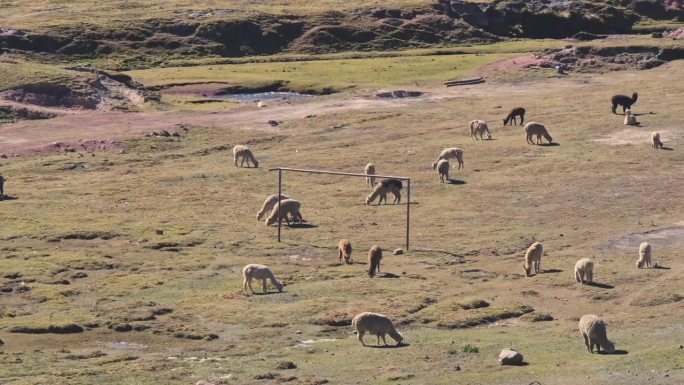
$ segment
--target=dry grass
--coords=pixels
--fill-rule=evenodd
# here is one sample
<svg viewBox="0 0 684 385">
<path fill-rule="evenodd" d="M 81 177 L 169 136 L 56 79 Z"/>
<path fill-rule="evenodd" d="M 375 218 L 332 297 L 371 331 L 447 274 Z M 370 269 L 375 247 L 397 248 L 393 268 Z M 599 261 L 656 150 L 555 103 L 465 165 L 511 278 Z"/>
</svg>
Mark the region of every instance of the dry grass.
<svg viewBox="0 0 684 385">
<path fill-rule="evenodd" d="M 675 337 L 683 334 L 681 303 L 669 300 L 682 295 L 682 238 L 654 248 L 654 260 L 670 269 L 635 270 L 636 251 L 606 247 L 613 239 L 662 227 L 682 226 L 683 146 L 681 124 L 684 64 L 675 62 L 651 71 L 579 76 L 522 83 L 493 83 L 450 91 L 448 97 L 367 110 L 323 114 L 309 119 L 292 119 L 275 128 L 252 130 L 195 125 L 184 139 L 142 138 L 126 141 L 127 154 L 100 153 L 82 158 L 73 153 L 0 159 L 7 194 L 17 199 L 1 201 L 0 287 L 11 287 L 12 293 L 0 293 L 0 337 L 5 343 L 0 359 L 0 380 L 7 384 L 83 384 L 96 382 L 188 384 L 206 378 L 232 383 L 265 383 L 254 378 L 272 372 L 279 361 L 291 361 L 298 367 L 279 374 L 295 383 L 348 383 L 374 378 L 383 383 L 399 377 L 403 383 L 541 383 L 573 384 L 577 373 L 590 373 L 593 384 L 643 384 L 650 375 L 665 384 L 681 383 L 684 362 Z M 265 196 L 275 193 L 275 176 L 268 167 L 289 166 L 360 172 L 368 161 L 374 162 L 379 172 L 412 176 L 412 249 L 399 257 L 386 253 L 380 269 L 397 277 L 368 279 L 362 253 L 375 243 L 387 250 L 403 246 L 404 206 L 366 206 L 364 180 L 286 174 L 283 192 L 303 202 L 302 213 L 310 227 L 283 229 L 283 243 L 275 243 L 275 230 L 253 220 Z M 343 321 L 361 311 L 379 311 L 395 319 L 409 346 L 393 349 L 362 348 L 348 327 L 327 326 L 325 320 Z M 610 145 L 592 140 L 624 130 L 621 117 L 610 114 L 609 95 L 636 89 L 641 95 L 633 110 L 642 114 L 644 143 Z M 605 316 L 609 335 L 627 355 L 588 355 L 577 330 L 577 318 L 589 312 Z M 241 296 L 240 268 L 248 262 L 266 263 L 287 286 L 282 294 Z M 501 127 L 499 118 L 513 105 L 525 105 L 529 119 L 544 123 L 560 146 L 533 146 L 526 144 L 520 127 Z M 465 150 L 465 169 L 449 176 L 465 183 L 441 184 L 430 165 L 442 147 L 459 146 Z M 523 277 L 522 254 L 534 239 L 544 242 L 543 275 Z M 262 164 L 259 169 L 234 168 L 228 149 L 236 143 L 249 144 Z M 595 260 L 595 286 L 576 285 L 571 274 L 576 259 L 587 256 Z M 11 327 L 46 327 L 74 323 L 87 329 L 81 334 L 11 334 Z M 474 118 L 487 120 L 495 140 L 472 142 L 466 133 L 466 123 Z M 521 350 L 529 366 L 503 369 L 495 357 L 504 346 Z M 648 144 L 649 131 L 666 128 L 679 134 L 666 142 L 674 151 L 653 151 Z M 354 244 L 354 265 L 338 265 L 335 245 L 343 237 Z M 500 316 L 530 310 L 553 315 L 554 321 L 534 323 Z M 438 319 L 448 327 L 464 320 L 486 325 L 464 330 L 440 330 Z M 480 353 L 449 356 L 448 352 L 470 343 Z M 64 162 L 85 161 L 91 168 L 62 171 Z M 466 302 L 480 298 L 491 306 L 467 310 Z M 115 332 L 121 324 L 129 324 L 133 331 Z M 450 253 L 413 251 L 420 248 L 445 250 Z M 671 293 L 660 296 L 643 296 L 651 292 Z M 430 323 L 415 322 L 430 314 Z M 69 235 L 110 234 L 105 237 Z M 160 307 L 173 310 L 155 314 Z"/>
</svg>

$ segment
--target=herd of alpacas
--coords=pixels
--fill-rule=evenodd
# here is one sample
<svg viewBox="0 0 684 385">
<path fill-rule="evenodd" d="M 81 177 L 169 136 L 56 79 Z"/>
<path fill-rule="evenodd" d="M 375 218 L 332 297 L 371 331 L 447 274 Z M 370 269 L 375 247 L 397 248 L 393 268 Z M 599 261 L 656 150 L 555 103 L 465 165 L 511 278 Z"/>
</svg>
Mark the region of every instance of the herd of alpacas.
<svg viewBox="0 0 684 385">
<path fill-rule="evenodd" d="M 385 315 L 364 311 L 353 318 L 352 325 L 356 331 L 358 340 L 365 346 L 363 338 L 366 333 L 377 336 L 377 345 L 382 340 L 386 346 L 385 335 L 389 335 L 399 346 L 404 338 L 396 329 L 392 321 Z M 303 221 L 300 202 L 283 195 L 268 196 L 257 214 L 257 221 L 270 213 L 266 218 L 267 227 L 283 219 L 289 224 Z M 588 352 L 594 353 L 594 346 L 599 354 L 602 348 L 607 353 L 615 352 L 614 345 L 608 338 L 604 321 L 596 315 L 587 314 L 581 317 L 578 325 Z M 401 203 L 402 181 L 397 179 L 383 179 L 376 182 L 376 166 L 370 162 L 364 169 L 367 185 L 373 189 L 366 199 L 366 204 L 370 204 L 378 198 L 378 205 L 383 202 L 387 203 L 387 195 L 391 193 L 394 197 L 393 203 Z M 544 125 L 536 122 L 524 123 L 526 110 L 520 106 L 512 109 L 503 121 L 504 125 L 517 125 L 518 117 L 525 133 L 528 144 L 542 144 L 542 137 L 551 144 L 553 139 Z M 251 284 L 252 279 L 262 280 L 262 289 L 266 294 L 268 279 L 279 292 L 283 291 L 284 284 L 277 280 L 269 267 L 257 264 L 248 264 L 242 269 L 243 281 L 243 293 L 248 294 L 248 288 L 254 293 Z M 437 170 L 442 183 L 449 181 L 449 160 L 454 158 L 460 170 L 464 167 L 463 150 L 459 148 L 445 148 L 431 167 Z M 526 276 L 531 277 L 539 272 L 544 249 L 542 243 L 534 242 L 524 254 L 523 267 Z M 631 107 L 637 100 L 638 94 L 634 93 L 631 98 L 624 95 L 616 95 L 611 98 L 612 112 L 616 114 L 617 106 L 622 106 L 626 125 L 638 125 L 635 115 L 631 111 Z M 574 265 L 574 276 L 577 283 L 591 285 L 594 277 L 594 262 L 588 258 L 582 258 Z M 485 120 L 471 120 L 468 126 L 470 135 L 473 140 L 491 139 L 491 132 Z M 375 244 L 368 252 L 368 276 L 372 278 L 379 273 L 383 250 Z M 238 160 L 242 159 L 241 166 L 246 163 L 258 167 L 259 163 L 251 151 L 245 146 L 238 145 L 233 148 L 235 166 L 238 166 Z M 652 246 L 647 242 L 642 242 L 639 247 L 636 265 L 638 269 L 651 267 Z M 339 260 L 351 265 L 352 245 L 348 239 L 341 239 L 338 244 Z M 653 149 L 663 148 L 659 133 L 653 132 L 651 138 Z M 499 362 L 506 365 L 505 360 L 500 357 Z M 519 364 L 523 361 L 520 355 Z"/>
</svg>

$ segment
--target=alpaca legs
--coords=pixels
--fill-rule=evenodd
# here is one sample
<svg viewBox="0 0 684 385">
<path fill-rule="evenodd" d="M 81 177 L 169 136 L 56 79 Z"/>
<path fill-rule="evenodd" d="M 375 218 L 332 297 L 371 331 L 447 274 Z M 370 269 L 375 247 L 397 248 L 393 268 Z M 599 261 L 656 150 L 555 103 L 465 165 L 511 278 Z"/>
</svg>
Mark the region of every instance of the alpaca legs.
<svg viewBox="0 0 684 385">
<path fill-rule="evenodd" d="M 238 157 L 236 154 L 234 157 L 234 163 L 237 168 L 238 166 Z"/>
<path fill-rule="evenodd" d="M 246 279 L 246 283 L 252 293 L 254 293 L 254 291 L 252 287 L 251 288 L 252 277 L 247 277 Z"/>
<path fill-rule="evenodd" d="M 343 254 L 342 250 L 340 248 L 339 253 L 339 262 L 342 262 Z"/>
<path fill-rule="evenodd" d="M 359 329 L 357 337 L 360 342 L 361 342 L 363 346 L 366 346 L 364 341 L 363 338 L 365 332 L 360 330 Z"/>
<path fill-rule="evenodd" d="M 520 125 L 522 126 L 524 123 L 524 115 L 521 115 L 520 118 Z"/>
<path fill-rule="evenodd" d="M 588 337 L 586 334 L 583 334 L 583 336 L 585 344 L 586 347 L 589 352 L 592 353 L 591 348 L 590 350 L 590 345 Z"/>
<path fill-rule="evenodd" d="M 582 283 L 583 283 L 582 280 L 581 276 L 579 272 L 580 271 L 575 271 L 575 278 L 577 282 Z"/>
<path fill-rule="evenodd" d="M 267 283 L 265 278 L 263 279 L 262 280 L 262 288 L 264 293 L 267 293 Z"/>
</svg>

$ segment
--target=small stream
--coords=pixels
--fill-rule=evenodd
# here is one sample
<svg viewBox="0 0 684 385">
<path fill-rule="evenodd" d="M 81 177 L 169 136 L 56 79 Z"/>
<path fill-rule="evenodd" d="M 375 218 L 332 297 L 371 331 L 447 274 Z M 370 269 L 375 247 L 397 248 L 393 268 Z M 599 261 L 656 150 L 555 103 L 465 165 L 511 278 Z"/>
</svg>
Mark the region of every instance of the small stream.
<svg viewBox="0 0 684 385">
<path fill-rule="evenodd" d="M 229 94 L 217 95 L 216 98 L 221 99 L 245 102 L 252 101 L 265 100 L 288 99 L 295 98 L 314 97 L 314 95 L 305 94 L 293 92 L 261 92 L 259 93 L 251 93 Z"/>
</svg>

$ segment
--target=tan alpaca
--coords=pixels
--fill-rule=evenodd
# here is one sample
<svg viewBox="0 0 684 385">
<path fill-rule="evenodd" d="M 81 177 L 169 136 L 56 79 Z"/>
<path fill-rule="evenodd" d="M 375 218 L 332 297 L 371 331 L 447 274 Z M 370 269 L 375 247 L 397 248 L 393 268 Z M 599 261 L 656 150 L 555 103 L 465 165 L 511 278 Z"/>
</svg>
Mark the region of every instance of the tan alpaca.
<svg viewBox="0 0 684 385">
<path fill-rule="evenodd" d="M 345 239 L 341 239 L 343 240 L 340 240 L 338 245 L 339 253 L 339 261 L 342 262 L 343 258 L 346 264 L 352 263 L 351 262 L 352 246 L 349 240 Z"/>
<path fill-rule="evenodd" d="M 369 251 L 368 257 L 369 259 L 369 265 L 370 265 L 368 273 L 372 279 L 376 274 L 380 272 L 380 262 L 382 258 L 382 250 L 379 246 L 375 245 Z"/>
</svg>

